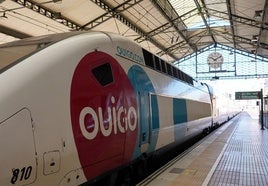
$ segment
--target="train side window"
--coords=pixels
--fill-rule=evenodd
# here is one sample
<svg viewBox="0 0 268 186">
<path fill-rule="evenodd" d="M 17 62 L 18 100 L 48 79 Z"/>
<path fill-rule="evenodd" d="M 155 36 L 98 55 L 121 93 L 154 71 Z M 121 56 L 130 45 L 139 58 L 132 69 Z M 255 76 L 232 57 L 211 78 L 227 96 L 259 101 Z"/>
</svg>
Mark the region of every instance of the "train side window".
<svg viewBox="0 0 268 186">
<path fill-rule="evenodd" d="M 173 66 L 172 65 L 173 76 L 177 78 L 178 78 L 177 71 L 177 69 Z"/>
<path fill-rule="evenodd" d="M 172 66 L 168 63 L 166 63 L 167 71 L 168 74 L 172 76 Z"/>
<path fill-rule="evenodd" d="M 166 64 L 165 61 L 164 61 L 160 59 L 159 59 L 161 62 L 161 68 L 163 73 L 166 73 L 167 72 L 166 68 Z"/>
<path fill-rule="evenodd" d="M 193 78 L 192 77 L 188 75 L 188 83 L 193 85 Z"/>
<path fill-rule="evenodd" d="M 186 74 L 185 73 L 181 71 L 182 77 L 182 81 L 186 82 Z"/>
<path fill-rule="evenodd" d="M 161 65 L 158 57 L 155 56 L 154 61 L 155 59 L 155 64 L 156 70 L 161 71 Z"/>
<path fill-rule="evenodd" d="M 177 71 L 178 79 L 182 80 L 182 74 L 180 70 L 178 68 Z"/>
<path fill-rule="evenodd" d="M 103 64 L 93 69 L 92 68 L 92 72 L 95 77 L 99 83 L 103 86 L 104 86 L 113 82 L 113 76 L 111 67 L 109 63 L 104 63 L 106 64 Z"/>
<path fill-rule="evenodd" d="M 154 68 L 154 66 L 153 55 L 149 52 L 143 49 L 143 53 L 145 61 L 146 66 L 148 66 Z"/>
</svg>

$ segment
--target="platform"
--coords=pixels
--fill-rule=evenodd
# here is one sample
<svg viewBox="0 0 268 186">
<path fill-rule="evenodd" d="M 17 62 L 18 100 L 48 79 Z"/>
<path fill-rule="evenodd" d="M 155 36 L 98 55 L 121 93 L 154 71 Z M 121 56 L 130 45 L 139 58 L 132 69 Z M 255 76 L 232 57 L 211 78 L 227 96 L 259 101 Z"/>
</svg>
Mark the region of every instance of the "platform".
<svg viewBox="0 0 268 186">
<path fill-rule="evenodd" d="M 248 113 L 244 112 L 225 124 L 210 135 L 183 154 L 179 156 L 157 171 L 142 182 L 139 186 L 145 185 L 150 186 L 165 186 L 170 185 L 175 186 L 184 185 L 188 186 L 197 185 L 208 185 L 212 186 L 217 185 L 240 185 L 247 186 L 268 185 L 268 130 L 261 130 L 258 120 L 252 119 Z"/>
</svg>

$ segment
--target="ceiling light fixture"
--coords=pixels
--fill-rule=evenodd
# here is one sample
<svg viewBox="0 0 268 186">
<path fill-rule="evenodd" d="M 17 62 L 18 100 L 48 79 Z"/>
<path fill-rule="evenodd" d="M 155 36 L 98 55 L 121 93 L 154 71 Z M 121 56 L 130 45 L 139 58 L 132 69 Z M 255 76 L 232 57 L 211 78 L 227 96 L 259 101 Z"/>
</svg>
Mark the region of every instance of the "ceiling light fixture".
<svg viewBox="0 0 268 186">
<path fill-rule="evenodd" d="M 0 16 L 0 18 L 9 18 L 6 16 L 6 12 L 3 12 L 3 14 L 4 15 Z"/>
<path fill-rule="evenodd" d="M 258 35 L 253 35 L 252 38 L 251 42 L 252 41 L 253 42 L 257 42 L 258 40 Z"/>
<path fill-rule="evenodd" d="M 171 43 L 172 45 L 174 41 L 174 37 L 172 37 L 171 39 Z"/>
<path fill-rule="evenodd" d="M 262 17 L 263 10 L 256 10 L 254 16 L 255 21 L 256 20 L 260 20 Z"/>
</svg>

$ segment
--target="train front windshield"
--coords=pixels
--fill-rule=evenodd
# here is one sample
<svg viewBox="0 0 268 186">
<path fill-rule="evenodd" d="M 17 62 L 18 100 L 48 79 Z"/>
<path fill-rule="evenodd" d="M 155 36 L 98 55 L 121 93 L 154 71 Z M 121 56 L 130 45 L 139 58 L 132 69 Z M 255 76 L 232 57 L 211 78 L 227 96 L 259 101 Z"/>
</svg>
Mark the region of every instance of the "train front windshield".
<svg viewBox="0 0 268 186">
<path fill-rule="evenodd" d="M 20 61 L 25 57 L 35 52 L 44 48 L 50 44 L 58 41 L 64 39 L 73 35 L 76 35 L 80 32 L 68 32 L 70 33 L 65 33 L 49 35 L 45 36 L 33 37 L 20 40 L 0 45 L 0 73 L 4 71 L 7 69 Z"/>
<path fill-rule="evenodd" d="M 10 65 L 14 62 L 15 62 L 19 59 L 32 53 L 38 49 L 37 45 L 35 44 L 30 45 L 14 46 L 4 47 L 0 48 L 0 71 L 9 65 Z"/>
</svg>

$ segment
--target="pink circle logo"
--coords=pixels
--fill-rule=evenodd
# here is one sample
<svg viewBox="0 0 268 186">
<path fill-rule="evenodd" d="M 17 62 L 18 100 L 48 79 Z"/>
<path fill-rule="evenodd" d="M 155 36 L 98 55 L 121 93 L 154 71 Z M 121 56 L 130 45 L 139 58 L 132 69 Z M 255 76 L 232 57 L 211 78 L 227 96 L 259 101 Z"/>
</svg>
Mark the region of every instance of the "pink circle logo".
<svg viewBox="0 0 268 186">
<path fill-rule="evenodd" d="M 71 97 L 70 101 L 72 126 L 76 145 L 80 161 L 87 179 L 92 179 L 100 174 L 117 167 L 126 162 L 130 161 L 132 157 L 137 139 L 138 127 L 137 105 L 134 90 L 125 72 L 118 62 L 111 56 L 103 52 L 92 52 L 83 57 L 77 66 L 73 75 L 71 87 Z"/>
</svg>

